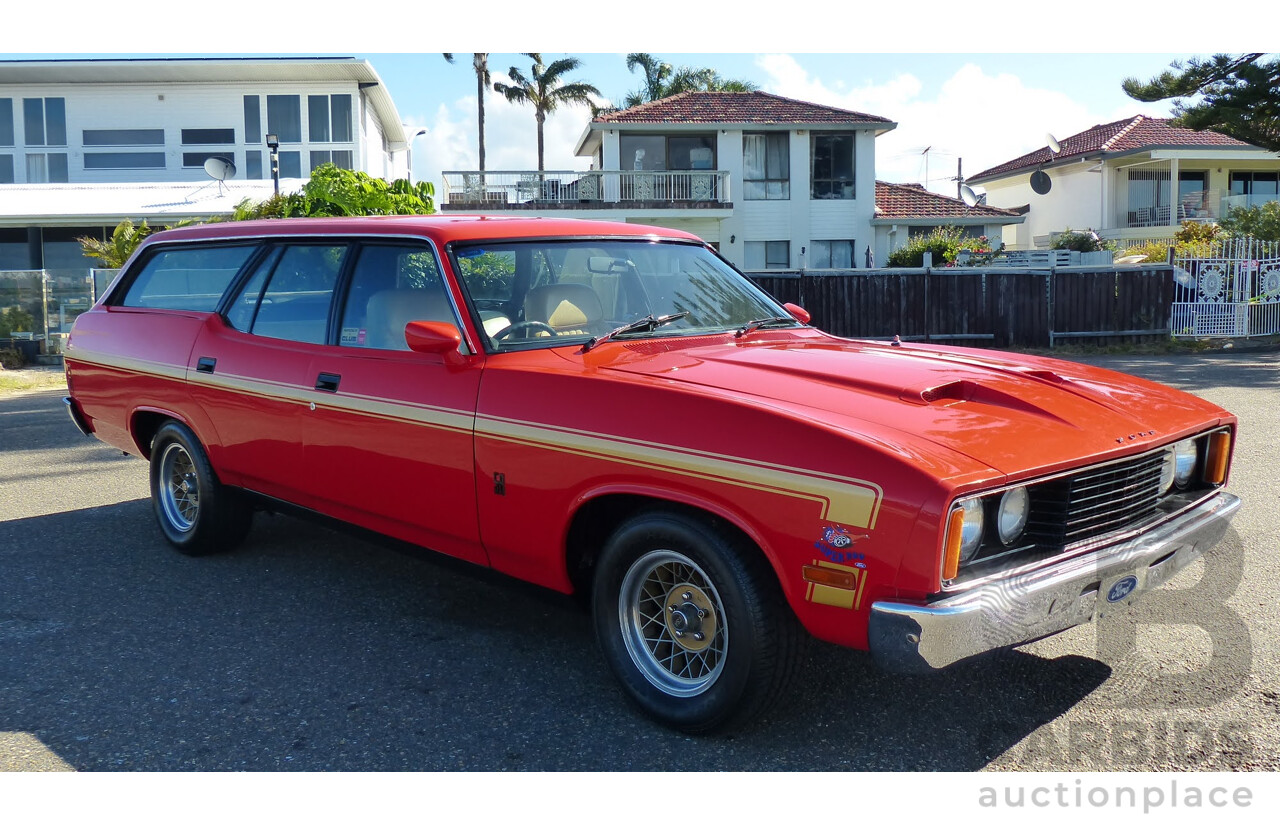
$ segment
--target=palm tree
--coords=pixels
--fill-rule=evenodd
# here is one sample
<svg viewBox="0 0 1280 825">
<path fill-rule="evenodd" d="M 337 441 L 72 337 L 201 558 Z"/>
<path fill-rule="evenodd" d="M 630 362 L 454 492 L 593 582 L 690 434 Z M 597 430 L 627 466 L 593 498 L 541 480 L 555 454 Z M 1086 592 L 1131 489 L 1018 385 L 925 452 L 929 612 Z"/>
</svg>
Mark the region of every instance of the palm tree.
<svg viewBox="0 0 1280 825">
<path fill-rule="evenodd" d="M 742 92 L 756 91 L 759 87 L 750 81 L 722 78 L 715 69 L 684 66 L 677 68 L 647 53 L 632 53 L 627 56 L 626 63 L 628 70 L 634 73 L 637 67 L 643 70 L 645 82 L 642 89 L 628 93 L 624 100 L 624 107 L 629 107 L 690 91 L 709 91 Z"/>
<path fill-rule="evenodd" d="M 485 107 L 484 102 L 485 94 L 491 79 L 487 63 L 489 53 L 473 53 L 473 66 L 476 74 L 477 84 L 478 116 L 478 149 L 479 171 L 485 172 Z M 443 57 L 450 63 L 455 62 L 452 53 L 444 53 Z"/>
<path fill-rule="evenodd" d="M 504 95 L 509 102 L 521 104 L 528 103 L 534 107 L 537 126 L 537 141 L 538 171 L 544 171 L 544 127 L 546 116 L 561 105 L 576 104 L 592 105 L 591 95 L 601 96 L 599 90 L 591 84 L 580 82 L 563 83 L 564 75 L 577 69 L 582 65 L 579 59 L 571 57 L 563 58 L 548 65 L 544 64 L 541 55 L 537 53 L 524 53 L 534 61 L 531 70 L 531 77 L 527 77 L 516 67 L 511 67 L 508 74 L 512 84 L 494 83 L 494 90 Z"/>
</svg>

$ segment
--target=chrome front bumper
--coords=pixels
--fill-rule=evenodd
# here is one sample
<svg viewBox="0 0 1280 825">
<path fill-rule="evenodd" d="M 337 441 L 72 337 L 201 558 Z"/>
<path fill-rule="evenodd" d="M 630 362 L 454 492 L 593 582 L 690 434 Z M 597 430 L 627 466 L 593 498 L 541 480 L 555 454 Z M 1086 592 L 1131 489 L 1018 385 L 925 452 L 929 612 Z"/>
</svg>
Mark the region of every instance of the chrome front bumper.
<svg viewBox="0 0 1280 825">
<path fill-rule="evenodd" d="M 1129 540 L 1095 550 L 1084 555 L 995 582 L 991 582 L 926 605 L 882 601 L 873 603 L 869 623 L 869 648 L 876 662 L 885 669 L 901 672 L 918 672 L 938 669 L 982 652 L 1029 642 L 1096 619 L 1132 603 L 1144 593 L 1162 585 L 1221 539 L 1241 502 L 1235 495 L 1220 493 L 1179 516 Z"/>
</svg>

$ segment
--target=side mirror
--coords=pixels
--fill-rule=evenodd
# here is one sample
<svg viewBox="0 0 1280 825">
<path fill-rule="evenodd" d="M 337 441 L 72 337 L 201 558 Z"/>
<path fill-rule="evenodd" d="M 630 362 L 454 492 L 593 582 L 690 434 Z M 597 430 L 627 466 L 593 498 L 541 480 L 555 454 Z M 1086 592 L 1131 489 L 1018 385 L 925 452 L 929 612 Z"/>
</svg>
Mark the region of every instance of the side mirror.
<svg viewBox="0 0 1280 825">
<path fill-rule="evenodd" d="M 442 355 L 447 362 L 453 363 L 450 353 L 457 355 L 461 342 L 461 335 L 456 326 L 448 323 L 429 321 L 410 321 L 405 328 L 405 339 L 410 350 L 420 353 Z"/>
<path fill-rule="evenodd" d="M 792 317 L 802 324 L 809 324 L 811 319 L 810 314 L 804 309 L 798 305 L 791 303 L 784 303 L 784 307 Z"/>
</svg>

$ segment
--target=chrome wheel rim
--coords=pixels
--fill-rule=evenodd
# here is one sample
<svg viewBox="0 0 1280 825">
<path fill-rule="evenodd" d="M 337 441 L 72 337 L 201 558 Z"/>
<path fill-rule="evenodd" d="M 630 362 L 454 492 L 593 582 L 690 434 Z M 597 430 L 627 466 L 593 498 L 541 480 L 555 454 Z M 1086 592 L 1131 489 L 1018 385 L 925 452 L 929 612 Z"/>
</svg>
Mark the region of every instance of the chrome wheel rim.
<svg viewBox="0 0 1280 825">
<path fill-rule="evenodd" d="M 645 554 L 628 569 L 620 587 L 619 616 L 621 630 L 630 658 L 649 682 L 667 695 L 685 697 L 701 694 L 712 686 L 723 670 L 728 643 L 728 631 L 722 602 L 711 580 L 700 567 L 684 555 L 669 550 L 657 550 Z"/>
<path fill-rule="evenodd" d="M 200 493 L 198 477 L 191 457 L 181 444 L 173 443 L 167 446 L 161 456 L 158 494 L 161 507 L 166 519 L 173 528 L 184 533 L 192 529 L 199 515 Z"/>
</svg>

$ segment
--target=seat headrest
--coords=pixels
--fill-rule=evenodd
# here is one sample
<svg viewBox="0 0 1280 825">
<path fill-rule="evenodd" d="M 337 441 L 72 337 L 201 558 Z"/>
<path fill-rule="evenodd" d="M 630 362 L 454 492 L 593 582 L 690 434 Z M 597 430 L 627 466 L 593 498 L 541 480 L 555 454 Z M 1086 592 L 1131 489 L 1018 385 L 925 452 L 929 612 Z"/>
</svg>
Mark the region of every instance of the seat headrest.
<svg viewBox="0 0 1280 825">
<path fill-rule="evenodd" d="M 371 296 L 368 302 L 366 320 L 366 346 L 371 348 L 407 350 L 404 327 L 411 321 L 438 321 L 457 325 L 457 321 L 445 296 L 436 290 L 420 289 L 393 289 L 380 291 Z"/>
<path fill-rule="evenodd" d="M 574 283 L 560 283 L 531 289 L 524 300 L 525 320 L 542 321 L 557 329 L 578 329 L 585 328 L 603 319 L 604 315 L 600 298 L 589 285 Z"/>
</svg>

